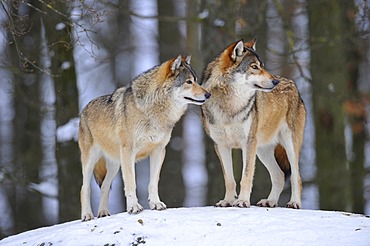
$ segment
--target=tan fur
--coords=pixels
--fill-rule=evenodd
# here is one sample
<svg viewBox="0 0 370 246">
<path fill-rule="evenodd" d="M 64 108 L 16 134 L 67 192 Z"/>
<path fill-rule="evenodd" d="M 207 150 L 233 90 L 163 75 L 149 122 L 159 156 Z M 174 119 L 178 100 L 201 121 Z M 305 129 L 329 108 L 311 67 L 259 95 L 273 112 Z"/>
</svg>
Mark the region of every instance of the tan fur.
<svg viewBox="0 0 370 246">
<path fill-rule="evenodd" d="M 230 45 L 221 54 L 208 64 L 204 72 L 202 84 L 212 95 L 209 101 L 202 106 L 202 120 L 207 134 L 214 140 L 216 152 L 220 160 L 224 176 L 226 189 L 225 198 L 215 205 L 220 206 L 228 206 L 249 207 L 255 166 L 256 154 L 269 171 L 272 183 L 272 189 L 268 198 L 260 201 L 257 205 L 275 207 L 277 203 L 284 184 L 284 173 L 291 168 L 292 196 L 287 206 L 295 208 L 301 208 L 301 181 L 298 164 L 299 154 L 302 145 L 306 114 L 303 102 L 293 81 L 285 78 L 272 75 L 264 69 L 261 61 L 254 49 L 256 40 L 245 43 L 239 41 Z M 236 195 L 236 186 L 233 173 L 231 153 L 232 148 L 242 149 L 243 157 L 243 169 L 240 194 Z"/>
<path fill-rule="evenodd" d="M 119 88 L 111 95 L 102 96 L 91 101 L 84 109 L 81 115 L 79 134 L 79 144 L 81 152 L 81 157 L 83 176 L 83 184 L 81 190 L 81 217 L 83 221 L 91 220 L 93 216 L 90 203 L 90 180 L 93 172 L 98 183 L 101 187 L 101 193 L 98 217 L 109 216 L 108 203 L 109 188 L 115 175 L 121 167 L 125 188 L 125 193 L 127 201 L 127 212 L 132 213 L 139 213 L 143 208 L 138 202 L 136 194 L 135 169 L 134 165 L 136 161 L 150 156 L 149 204 L 150 208 L 159 210 L 167 208 L 165 204 L 160 201 L 158 194 L 158 184 L 160 171 L 165 155 L 165 147 L 169 141 L 173 127 L 184 113 L 189 103 L 200 105 L 211 96 L 206 90 L 196 83 L 196 77 L 190 66 L 190 57 L 183 58 L 179 56 L 138 76 L 130 86 Z"/>
<path fill-rule="evenodd" d="M 95 165 L 93 173 L 96 181 L 98 183 L 99 187 L 101 187 L 107 172 L 106 163 L 106 162 L 104 158 L 100 158 L 98 162 Z"/>
<path fill-rule="evenodd" d="M 283 146 L 279 144 L 275 147 L 274 152 L 274 156 L 281 170 L 285 173 L 287 173 L 289 170 L 290 172 L 290 164 L 285 150 Z"/>
</svg>

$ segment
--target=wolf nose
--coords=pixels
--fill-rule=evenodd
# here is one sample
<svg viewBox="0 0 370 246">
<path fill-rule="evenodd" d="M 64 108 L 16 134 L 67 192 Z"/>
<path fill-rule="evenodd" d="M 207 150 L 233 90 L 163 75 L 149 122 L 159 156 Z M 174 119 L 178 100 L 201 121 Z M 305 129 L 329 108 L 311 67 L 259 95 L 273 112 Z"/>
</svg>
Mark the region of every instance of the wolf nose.
<svg viewBox="0 0 370 246">
<path fill-rule="evenodd" d="M 204 93 L 206 94 L 204 95 L 206 99 L 210 98 L 211 94 L 212 93 L 206 92 L 208 93 Z"/>
<path fill-rule="evenodd" d="M 281 82 L 279 80 L 275 79 L 273 79 L 272 82 L 275 87 L 277 85 Z"/>
</svg>

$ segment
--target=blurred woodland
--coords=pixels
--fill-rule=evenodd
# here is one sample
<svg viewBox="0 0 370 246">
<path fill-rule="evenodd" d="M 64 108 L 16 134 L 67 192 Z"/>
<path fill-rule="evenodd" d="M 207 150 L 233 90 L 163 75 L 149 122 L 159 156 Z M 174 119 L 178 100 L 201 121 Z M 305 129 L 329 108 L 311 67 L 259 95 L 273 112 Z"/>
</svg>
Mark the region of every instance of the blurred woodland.
<svg viewBox="0 0 370 246">
<path fill-rule="evenodd" d="M 370 0 L 234 0 L 230 1 L 212 0 L 79 0 L 1 0 L 0 5 L 0 187 L 0 238 L 23 231 L 47 225 L 78 219 L 80 215 L 80 191 L 82 180 L 80 156 L 76 137 L 79 113 L 90 100 L 99 95 L 112 93 L 117 87 L 127 84 L 140 73 L 179 54 L 192 54 L 192 65 L 200 80 L 204 66 L 231 43 L 242 38 L 246 40 L 257 37 L 257 50 L 269 71 L 295 80 L 307 108 L 308 116 L 300 163 L 303 186 L 303 207 L 310 209 L 341 210 L 351 212 L 370 214 L 370 140 L 369 136 L 370 90 Z M 213 205 L 224 196 L 224 183 L 220 164 L 211 141 L 202 130 L 199 107 L 189 107 L 188 112 L 174 129 L 162 170 L 159 190 L 161 198 L 169 207 Z M 270 179 L 264 166 L 257 164 L 251 204 L 269 195 Z M 121 178 L 117 177 L 112 189 L 110 205 L 113 213 L 125 211 L 125 203 Z M 149 165 L 144 161 L 137 165 L 138 181 L 144 184 L 138 191 L 143 206 L 146 202 Z M 236 149 L 233 153 L 235 176 L 239 180 L 241 171 L 241 153 Z M 280 204 L 289 198 L 290 187 L 285 187 Z"/>
</svg>

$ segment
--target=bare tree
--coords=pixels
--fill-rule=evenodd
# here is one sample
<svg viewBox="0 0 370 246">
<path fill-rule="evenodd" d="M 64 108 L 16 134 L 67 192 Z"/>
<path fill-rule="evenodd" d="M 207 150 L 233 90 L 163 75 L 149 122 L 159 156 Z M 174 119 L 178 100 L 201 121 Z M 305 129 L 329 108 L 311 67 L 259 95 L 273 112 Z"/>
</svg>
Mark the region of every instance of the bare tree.
<svg viewBox="0 0 370 246">
<path fill-rule="evenodd" d="M 356 36 L 353 16 L 354 8 L 352 1 L 308 1 L 308 7 L 311 51 L 311 65 L 316 136 L 316 152 L 318 172 L 318 179 L 320 198 L 320 209 L 340 209 L 345 210 L 351 206 L 351 193 L 363 194 L 362 175 L 352 178 L 360 181 L 352 183 L 354 190 L 350 186 L 351 175 L 348 169 L 362 171 L 364 148 L 364 132 L 361 128 L 354 132 L 354 140 L 353 151 L 357 151 L 355 160 L 350 160 L 347 155 L 345 131 L 348 116 L 351 123 L 352 130 L 357 130 L 354 126 L 364 119 L 361 114 L 359 119 L 350 108 L 352 101 L 357 95 L 356 88 L 357 72 L 355 68 L 359 57 L 357 51 L 353 49 L 353 36 Z M 355 205 L 357 212 L 363 212 L 363 205 Z M 334 191 L 341 190 L 340 197 Z M 343 105 L 347 105 L 347 113 L 344 109 Z"/>
<path fill-rule="evenodd" d="M 37 227 L 43 224 L 41 196 L 36 196 L 31 192 L 29 192 L 29 183 L 39 183 L 39 168 L 41 164 L 41 151 L 40 118 L 41 113 L 40 106 L 40 71 L 34 68 L 39 66 L 40 62 L 40 49 L 41 45 L 40 24 L 40 19 L 36 11 L 18 2 L 6 6 L 2 3 L 3 10 L 7 13 L 9 30 L 10 44 L 10 68 L 13 72 L 13 81 L 14 85 L 13 100 L 15 115 L 13 122 L 14 136 L 13 161 L 15 182 L 13 191 L 8 190 L 13 210 L 15 228 L 14 228 L 15 233 L 32 227 Z M 28 209 L 34 211 L 34 213 L 27 213 Z M 25 59 L 25 57 L 32 57 L 32 59 Z"/>
<path fill-rule="evenodd" d="M 45 30 L 46 40 L 51 62 L 50 67 L 50 71 L 53 76 L 56 100 L 55 103 L 55 120 L 57 129 L 66 124 L 72 119 L 78 117 L 78 96 L 76 80 L 76 73 L 74 64 L 73 49 L 73 35 L 69 17 L 70 15 L 71 7 L 68 2 L 60 1 L 41 6 L 41 10 L 47 12 L 49 8 L 58 11 L 56 12 L 42 15 L 42 19 L 45 24 Z M 59 221 L 66 221 L 79 218 L 79 192 L 81 184 L 81 171 L 78 147 L 74 138 L 63 141 L 56 141 L 56 148 L 55 153 L 58 166 L 58 172 L 59 192 L 58 196 L 59 202 Z"/>
<path fill-rule="evenodd" d="M 166 146 L 166 158 L 165 158 L 161 174 L 161 183 L 167 185 L 160 185 L 159 190 L 167 206 L 172 207 L 177 207 L 182 206 L 185 192 L 184 191 L 184 184 L 181 171 L 182 167 L 181 153 L 182 147 L 181 148 L 182 140 L 181 138 L 183 133 L 182 124 L 182 118 L 173 129 L 170 143 Z M 163 62 L 169 59 L 171 59 L 180 54 L 182 49 L 180 35 L 178 22 L 174 21 L 167 21 L 159 19 L 158 27 L 159 33 L 159 42 L 160 62 Z M 169 0 L 157 0 L 158 8 L 158 16 L 176 16 L 175 3 L 177 1 Z"/>
</svg>

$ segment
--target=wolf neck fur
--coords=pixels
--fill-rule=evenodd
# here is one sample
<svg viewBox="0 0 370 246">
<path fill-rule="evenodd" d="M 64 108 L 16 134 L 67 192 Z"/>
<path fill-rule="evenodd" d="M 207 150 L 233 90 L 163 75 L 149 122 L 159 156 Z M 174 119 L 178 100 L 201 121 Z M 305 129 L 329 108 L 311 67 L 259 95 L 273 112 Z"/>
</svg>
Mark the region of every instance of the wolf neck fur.
<svg viewBox="0 0 370 246">
<path fill-rule="evenodd" d="M 164 120 L 171 125 L 175 124 L 180 118 L 184 113 L 187 108 L 187 105 L 183 105 L 176 103 L 176 99 L 173 96 L 173 86 L 171 83 L 167 83 L 166 79 L 162 76 L 151 76 L 158 72 L 159 67 L 156 67 L 151 70 L 143 74 L 133 81 L 131 86 L 133 91 L 134 100 L 135 102 L 136 108 L 149 117 L 152 115 L 161 115 L 160 121 Z M 159 118 L 157 116 L 153 118 Z"/>
<path fill-rule="evenodd" d="M 247 119 L 251 111 L 255 107 L 257 91 L 251 89 L 247 86 L 242 84 L 238 84 L 233 82 L 229 82 L 226 78 L 219 77 L 214 79 L 213 81 L 208 80 L 206 89 L 213 95 L 210 100 L 205 106 L 210 109 L 212 108 L 216 111 L 223 112 L 224 115 L 228 115 L 227 119 L 232 119 L 238 121 L 240 120 L 243 121 Z M 220 101 L 215 99 L 221 97 L 225 99 Z"/>
<path fill-rule="evenodd" d="M 231 83 L 229 78 L 225 78 L 219 77 L 220 78 L 215 78 L 210 81 L 209 80 L 206 84 L 206 89 L 212 94 L 218 95 L 224 97 L 225 97 L 230 101 L 231 99 L 233 105 L 249 101 L 250 98 L 255 97 L 256 93 L 257 93 L 255 90 L 251 89 L 246 85 L 234 83 L 236 82 L 232 81 Z M 218 97 L 214 97 L 212 98 L 216 98 Z"/>
</svg>

